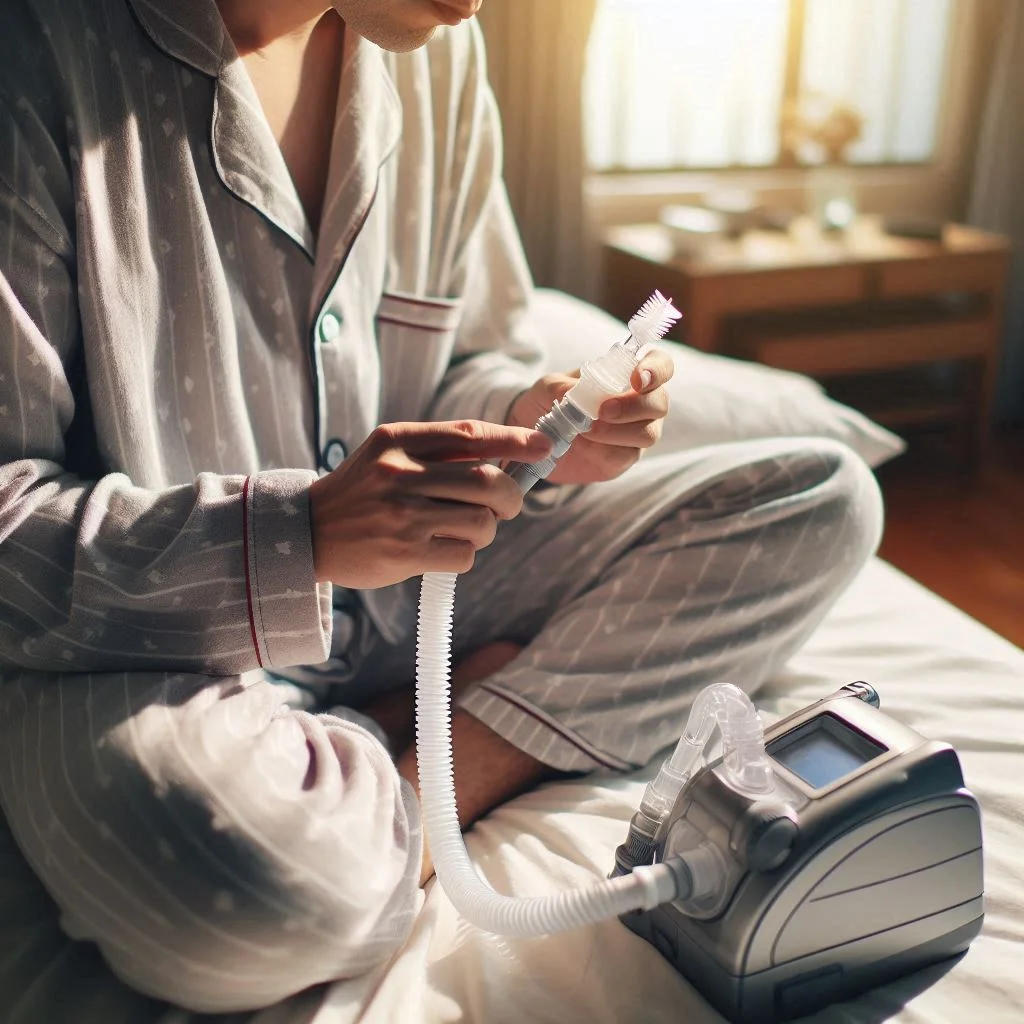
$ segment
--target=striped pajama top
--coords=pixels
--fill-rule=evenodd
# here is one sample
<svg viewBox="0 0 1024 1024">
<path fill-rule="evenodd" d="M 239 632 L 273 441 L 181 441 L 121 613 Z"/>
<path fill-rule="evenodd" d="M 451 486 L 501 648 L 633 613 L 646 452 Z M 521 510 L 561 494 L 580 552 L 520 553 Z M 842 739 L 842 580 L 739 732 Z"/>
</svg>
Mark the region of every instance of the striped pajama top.
<svg viewBox="0 0 1024 1024">
<path fill-rule="evenodd" d="M 334 468 L 381 422 L 469 417 L 502 421 L 514 396 L 535 380 L 541 352 L 524 313 L 531 284 L 501 184 L 499 129 L 476 24 L 441 32 L 421 51 L 393 56 L 349 32 L 319 244 L 315 243 L 287 167 L 213 0 L 8 0 L 0 43 L 0 664 L 33 670 L 185 670 L 219 674 L 323 662 L 331 643 L 330 589 L 314 581 L 307 493 L 315 474 Z M 385 636 L 398 628 L 387 604 L 401 593 L 368 595 L 371 614 Z"/>
</svg>

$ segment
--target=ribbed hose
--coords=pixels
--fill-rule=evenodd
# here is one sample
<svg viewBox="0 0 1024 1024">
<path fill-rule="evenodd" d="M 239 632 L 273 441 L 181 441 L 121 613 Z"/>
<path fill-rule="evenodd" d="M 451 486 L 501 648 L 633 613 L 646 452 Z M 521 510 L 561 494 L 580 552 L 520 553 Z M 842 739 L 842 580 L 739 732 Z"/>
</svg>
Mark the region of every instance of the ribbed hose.
<svg viewBox="0 0 1024 1024">
<path fill-rule="evenodd" d="M 438 881 L 459 913 L 478 928 L 494 933 L 521 937 L 542 935 L 587 925 L 639 909 L 649 909 L 675 898 L 680 885 L 671 866 L 665 863 L 637 868 L 631 873 L 581 889 L 543 897 L 517 898 L 497 894 L 477 873 L 468 855 L 458 820 L 455 795 L 450 714 L 450 661 L 456 575 L 427 573 L 423 576 L 419 606 L 417 645 L 416 731 L 419 781 L 424 826 Z"/>
</svg>

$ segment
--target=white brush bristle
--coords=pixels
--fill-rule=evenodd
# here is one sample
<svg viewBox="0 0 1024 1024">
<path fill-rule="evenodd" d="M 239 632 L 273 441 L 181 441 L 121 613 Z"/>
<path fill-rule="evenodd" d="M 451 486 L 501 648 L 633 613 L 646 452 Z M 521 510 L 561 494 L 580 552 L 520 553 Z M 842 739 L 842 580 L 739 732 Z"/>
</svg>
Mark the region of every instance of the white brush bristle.
<svg viewBox="0 0 1024 1024">
<path fill-rule="evenodd" d="M 632 339 L 638 348 L 654 343 L 662 339 L 672 326 L 680 319 L 682 314 L 673 306 L 672 301 L 656 290 L 653 294 L 630 320 L 628 326 Z"/>
</svg>

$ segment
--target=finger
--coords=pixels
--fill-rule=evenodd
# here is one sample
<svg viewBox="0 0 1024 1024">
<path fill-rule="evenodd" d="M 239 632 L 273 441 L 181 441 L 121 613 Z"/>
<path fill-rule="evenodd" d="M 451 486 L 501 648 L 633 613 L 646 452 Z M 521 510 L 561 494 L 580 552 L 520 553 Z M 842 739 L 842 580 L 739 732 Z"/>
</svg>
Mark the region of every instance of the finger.
<svg viewBox="0 0 1024 1024">
<path fill-rule="evenodd" d="M 515 518 L 522 509 L 523 497 L 521 489 L 509 476 L 496 466 L 484 463 L 447 463 L 428 462 L 422 463 L 423 471 L 411 484 L 411 490 L 423 496 L 440 500 L 480 505 L 489 509 L 497 519 L 506 520 Z"/>
<path fill-rule="evenodd" d="M 563 398 L 579 381 L 580 374 L 578 369 L 569 374 L 553 374 L 546 377 L 540 382 L 542 389 L 546 391 L 545 406 L 545 411 L 552 405 Z"/>
<path fill-rule="evenodd" d="M 660 419 L 619 424 L 609 424 L 598 421 L 587 435 L 587 439 L 595 444 L 618 447 L 646 449 L 655 446 L 662 434 L 664 422 Z"/>
<path fill-rule="evenodd" d="M 637 393 L 645 393 L 653 391 L 664 386 L 674 376 L 674 362 L 668 353 L 660 349 L 654 348 L 644 355 L 631 375 L 631 385 Z"/>
<path fill-rule="evenodd" d="M 578 381 L 579 372 L 575 370 L 574 374 L 552 374 L 541 378 L 530 388 L 521 393 L 512 404 L 507 422 L 514 424 L 532 426 L 539 418 L 547 413 L 553 404 L 561 399 Z"/>
<path fill-rule="evenodd" d="M 580 462 L 591 469 L 588 475 L 588 483 L 614 479 L 633 466 L 640 458 L 642 451 L 639 447 L 617 446 L 602 444 L 593 441 L 587 436 L 577 438 L 574 443 Z"/>
<path fill-rule="evenodd" d="M 393 423 L 378 427 L 371 436 L 379 451 L 397 447 L 418 458 L 429 460 L 455 460 L 466 459 L 480 461 L 499 459 L 532 462 L 545 458 L 550 450 L 550 441 L 537 431 L 528 428 L 507 426 L 475 420 L 463 420 L 437 423 Z"/>
<path fill-rule="evenodd" d="M 473 567 L 475 557 L 475 548 L 467 541 L 444 537 L 433 537 L 428 541 L 423 560 L 423 572 L 465 573 Z"/>
<path fill-rule="evenodd" d="M 609 399 L 602 404 L 599 413 L 599 421 L 616 424 L 638 422 L 665 418 L 669 409 L 669 395 L 667 389 L 660 388 L 643 394 L 631 392 Z"/>
<path fill-rule="evenodd" d="M 421 521 L 426 538 L 438 536 L 467 541 L 476 549 L 489 546 L 495 538 L 498 521 L 489 508 L 479 505 L 424 499 Z"/>
<path fill-rule="evenodd" d="M 578 368 L 570 371 L 551 373 L 542 378 L 540 381 L 549 387 L 555 388 L 563 386 L 570 387 L 579 381 L 580 377 L 580 369 Z"/>
</svg>

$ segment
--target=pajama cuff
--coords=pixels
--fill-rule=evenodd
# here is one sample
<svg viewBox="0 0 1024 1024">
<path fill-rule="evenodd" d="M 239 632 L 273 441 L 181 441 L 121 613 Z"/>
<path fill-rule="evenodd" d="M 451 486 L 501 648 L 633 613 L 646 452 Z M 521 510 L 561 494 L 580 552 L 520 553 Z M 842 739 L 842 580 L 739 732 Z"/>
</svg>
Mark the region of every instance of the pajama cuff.
<svg viewBox="0 0 1024 1024">
<path fill-rule="evenodd" d="M 243 543 L 246 574 L 246 595 L 251 636 L 260 666 L 266 668 L 321 664 L 329 656 L 332 627 L 331 584 L 316 584 L 309 510 L 309 487 L 318 474 L 300 469 L 261 472 L 247 478 L 244 485 L 244 512 Z"/>
<path fill-rule="evenodd" d="M 592 772 L 597 770 L 622 772 L 634 770 L 637 766 L 600 749 L 577 732 L 519 695 L 492 682 L 487 682 L 471 689 L 459 702 L 459 706 L 491 729 L 508 742 L 542 763 L 561 772 Z"/>
</svg>

